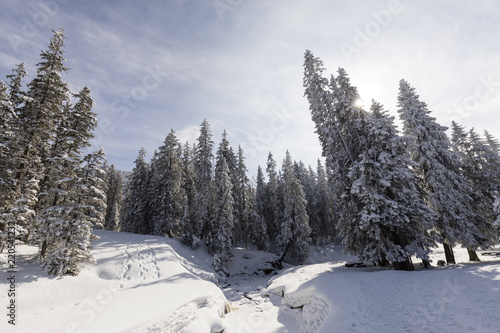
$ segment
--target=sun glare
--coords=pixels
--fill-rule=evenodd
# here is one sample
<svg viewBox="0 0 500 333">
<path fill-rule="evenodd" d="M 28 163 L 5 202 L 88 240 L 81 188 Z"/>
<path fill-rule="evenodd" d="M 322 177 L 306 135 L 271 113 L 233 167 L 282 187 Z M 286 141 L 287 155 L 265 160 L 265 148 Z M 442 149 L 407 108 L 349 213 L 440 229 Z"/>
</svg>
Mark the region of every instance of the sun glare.
<svg viewBox="0 0 500 333">
<path fill-rule="evenodd" d="M 361 108 L 365 107 L 365 105 L 364 101 L 360 98 L 358 98 L 354 103 L 355 106 L 359 108 Z"/>
</svg>

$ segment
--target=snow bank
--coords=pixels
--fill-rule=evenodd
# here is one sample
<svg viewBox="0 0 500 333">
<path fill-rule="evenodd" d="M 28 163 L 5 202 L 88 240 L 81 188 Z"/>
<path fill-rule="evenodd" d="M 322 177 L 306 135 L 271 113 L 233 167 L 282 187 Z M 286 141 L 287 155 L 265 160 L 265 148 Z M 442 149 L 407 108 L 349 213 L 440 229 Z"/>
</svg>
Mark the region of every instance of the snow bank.
<svg viewBox="0 0 500 333">
<path fill-rule="evenodd" d="M 481 256 L 482 262 L 476 263 L 468 262 L 467 250 L 456 248 L 455 252 L 458 265 L 427 269 L 413 272 L 398 271 L 376 267 L 348 268 L 344 266 L 345 261 L 323 263 L 291 268 L 271 280 L 266 291 L 281 296 L 280 322 L 292 317 L 299 321 L 299 331 L 308 333 L 321 332 L 329 333 L 342 332 L 374 333 L 399 332 L 436 332 L 445 333 L 466 332 L 499 333 L 500 314 L 498 310 L 498 299 L 500 299 L 500 260 L 495 257 Z M 439 249 L 433 256 L 434 262 L 443 257 L 443 253 Z"/>
<path fill-rule="evenodd" d="M 204 332 L 221 332 L 225 326 L 223 317 L 228 308 L 228 303 L 221 290 L 213 283 L 216 279 L 211 267 L 212 259 L 204 250 L 193 251 L 176 240 L 159 237 L 104 231 L 96 231 L 100 239 L 93 243 L 93 252 L 98 265 L 89 265 L 76 277 L 49 277 L 39 269 L 37 264 L 29 260 L 31 254 L 36 253 L 36 248 L 24 245 L 17 247 L 19 269 L 18 276 L 18 317 L 15 329 L 4 320 L 0 321 L 0 332 L 136 332 L 179 332 L 183 329 L 187 332 L 192 332 L 199 328 Z M 2 280 L 0 292 L 0 304 L 6 304 L 6 286 Z"/>
</svg>

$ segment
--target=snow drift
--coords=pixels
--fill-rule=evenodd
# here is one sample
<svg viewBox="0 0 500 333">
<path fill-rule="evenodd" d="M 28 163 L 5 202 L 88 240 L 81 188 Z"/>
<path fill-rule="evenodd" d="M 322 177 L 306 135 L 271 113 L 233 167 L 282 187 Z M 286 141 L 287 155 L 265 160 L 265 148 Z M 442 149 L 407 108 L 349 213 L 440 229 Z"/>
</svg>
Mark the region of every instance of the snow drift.
<svg viewBox="0 0 500 333">
<path fill-rule="evenodd" d="M 21 245 L 17 247 L 19 257 L 18 288 L 18 318 L 16 327 L 7 324 L 5 320 L 1 321 L 0 332 L 136 332 L 220 332 L 226 327 L 222 318 L 228 310 L 228 303 L 222 292 L 214 283 L 216 278 L 211 268 L 212 258 L 202 250 L 193 251 L 176 240 L 159 237 L 104 231 L 96 231 L 100 239 L 94 242 L 92 252 L 96 259 L 97 265 L 88 265 L 78 276 L 50 277 L 43 271 L 38 268 L 38 264 L 29 260 L 30 256 L 37 252 L 35 247 Z M 3 280 L 0 298 L 1 304 L 5 304 L 6 298 Z"/>
</svg>

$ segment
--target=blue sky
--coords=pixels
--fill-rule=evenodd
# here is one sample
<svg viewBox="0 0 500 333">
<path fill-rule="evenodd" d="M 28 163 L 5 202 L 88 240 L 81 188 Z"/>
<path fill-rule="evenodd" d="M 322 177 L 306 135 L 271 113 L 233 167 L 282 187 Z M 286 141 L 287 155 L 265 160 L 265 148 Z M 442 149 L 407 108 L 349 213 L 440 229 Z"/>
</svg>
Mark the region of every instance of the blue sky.
<svg viewBox="0 0 500 333">
<path fill-rule="evenodd" d="M 500 3 L 493 1 L 437 1 L 261 0 L 77 1 L 71 0 L 11 1 L 3 0 L 0 16 L 0 79 L 5 79 L 15 64 L 24 60 L 30 76 L 34 73 L 40 50 L 45 49 L 54 29 L 63 28 L 67 37 L 66 46 L 67 66 L 71 68 L 64 78 L 74 93 L 87 86 L 92 90 L 100 123 L 93 145 L 104 147 L 109 162 L 124 170 L 131 170 L 139 149 L 144 146 L 151 156 L 173 127 L 181 141 L 195 142 L 202 119 L 208 118 L 217 146 L 224 128 L 228 131 L 230 144 L 236 149 L 239 144 L 244 149 L 250 174 L 255 174 L 258 163 L 264 166 L 268 152 L 272 151 L 279 166 L 288 148 L 293 158 L 314 166 L 321 152 L 302 87 L 302 67 L 304 50 L 309 49 L 323 60 L 330 76 L 340 67 L 345 68 L 366 104 L 373 98 L 380 102 L 395 116 L 399 79 L 404 78 L 412 84 L 440 123 L 448 127 L 453 119 L 482 133 L 485 128 L 500 139 L 500 42 Z"/>
</svg>

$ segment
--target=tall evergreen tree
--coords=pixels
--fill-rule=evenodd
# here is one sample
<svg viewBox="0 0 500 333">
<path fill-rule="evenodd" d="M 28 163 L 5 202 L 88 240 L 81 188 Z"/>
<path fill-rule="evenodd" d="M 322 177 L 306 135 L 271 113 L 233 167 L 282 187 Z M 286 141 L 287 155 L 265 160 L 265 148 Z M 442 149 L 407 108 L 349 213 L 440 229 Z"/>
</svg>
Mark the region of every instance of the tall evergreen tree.
<svg viewBox="0 0 500 333">
<path fill-rule="evenodd" d="M 212 209 L 213 205 L 212 169 L 213 147 L 212 135 L 208 121 L 205 118 L 201 125 L 200 134 L 197 140 L 194 163 L 194 167 L 197 187 L 196 188 L 196 210 L 198 214 L 196 218 L 196 235 L 201 238 L 205 238 L 208 233 L 208 227 L 213 215 Z"/>
<path fill-rule="evenodd" d="M 215 173 L 215 206 L 214 217 L 210 224 L 211 226 L 207 244 L 211 253 L 214 255 L 214 267 L 216 270 L 227 274 L 226 266 L 229 262 L 232 256 L 231 251 L 234 226 L 234 218 L 233 213 L 234 207 L 234 201 L 232 193 L 232 184 L 229 172 L 229 168 L 223 155 L 218 153 L 217 167 Z"/>
<path fill-rule="evenodd" d="M 357 255 L 360 259 L 377 263 L 392 262 L 396 269 L 414 270 L 410 256 L 415 255 L 427 262 L 429 258 L 430 247 L 434 246 L 434 241 L 427 231 L 433 227 L 432 222 L 434 218 L 433 212 L 427 207 L 416 184 L 416 178 L 409 168 L 412 164 L 405 154 L 406 149 L 403 140 L 398 135 L 393 122 L 394 118 L 387 115 L 380 104 L 373 102 L 371 108 L 371 113 L 368 142 L 368 149 L 361 155 L 361 159 L 352 166 L 348 175 L 352 181 L 351 192 L 361 204 L 361 210 L 357 211 L 351 224 L 344 225 L 340 231 L 347 249 Z"/>
<path fill-rule="evenodd" d="M 474 223 L 476 216 L 473 209 L 470 187 L 460 171 L 460 161 L 456 153 L 450 151 L 450 142 L 445 132 L 447 128 L 440 125 L 431 116 L 426 104 L 420 100 L 414 89 L 405 80 L 401 80 L 398 98 L 398 112 L 403 123 L 403 134 L 409 138 L 407 145 L 407 151 L 410 157 L 417 164 L 412 168 L 420 181 L 420 185 L 425 191 L 426 202 L 438 215 L 437 228 L 441 235 L 446 257 L 447 263 L 455 263 L 452 247 L 459 243 L 468 248 L 474 249 L 481 245 L 481 233 Z"/>
<path fill-rule="evenodd" d="M 2 231 L 7 228 L 7 221 L 12 220 L 12 215 L 11 210 L 13 206 L 15 198 L 14 196 L 15 182 L 13 171 L 15 166 L 12 159 L 17 145 L 16 138 L 16 134 L 17 116 L 14 110 L 13 104 L 10 99 L 5 83 L 0 82 L 0 249 L 3 249 L 3 243 L 8 233 Z"/>
<path fill-rule="evenodd" d="M 65 58 L 63 50 L 65 37 L 62 30 L 54 31 L 54 36 L 50 41 L 48 50 L 41 53 L 42 61 L 37 64 L 37 72 L 35 77 L 28 85 L 28 91 L 26 95 L 25 102 L 19 109 L 19 116 L 22 126 L 18 136 L 22 144 L 17 154 L 14 158 L 17 162 L 15 179 L 16 183 L 16 204 L 12 210 L 16 225 L 27 226 L 31 224 L 36 213 L 37 195 L 45 173 L 45 166 L 48 162 L 49 153 L 56 136 L 56 130 L 64 113 L 64 109 L 69 98 L 69 90 L 66 83 L 62 81 L 62 75 L 67 69 L 64 64 Z M 14 96 L 20 97 L 20 92 L 16 92 L 20 79 L 25 75 L 20 66 L 18 72 L 12 82 Z"/>
<path fill-rule="evenodd" d="M 498 190 L 500 183 L 500 158 L 479 136 L 472 128 L 467 134 L 464 128 L 455 122 L 452 122 L 452 137 L 453 148 L 460 158 L 461 162 L 461 172 L 469 182 L 472 191 L 471 195 L 473 199 L 472 203 L 476 218 L 474 224 L 482 235 L 476 235 L 481 247 L 488 247 L 494 245 L 498 241 L 494 225 L 496 218 L 496 214 L 494 210 L 495 194 Z M 475 261 L 480 260 L 473 248 L 468 248 L 470 260 Z"/>
<path fill-rule="evenodd" d="M 282 252 L 280 260 L 284 260 L 291 263 L 302 263 L 307 257 L 309 246 L 310 227 L 308 222 L 309 220 L 306 209 L 306 201 L 302 186 L 299 181 L 294 171 L 290 154 L 287 150 L 285 159 L 283 163 L 283 185 L 284 189 L 283 194 L 284 208 L 283 215 L 283 219 L 280 226 L 279 245 Z"/>
<path fill-rule="evenodd" d="M 27 100 L 25 92 L 21 90 L 22 84 L 22 79 L 26 76 L 27 72 L 26 73 L 24 61 L 21 63 L 16 65 L 16 68 L 12 70 L 13 74 L 7 75 L 8 80 L 9 78 L 10 100 L 16 113 L 21 109 Z"/>
<path fill-rule="evenodd" d="M 93 102 L 88 88 L 84 88 L 75 96 L 79 100 L 72 108 L 68 103 L 63 111 L 51 149 L 47 154 L 45 165 L 46 175 L 41 181 L 41 190 L 38 200 L 38 208 L 40 212 L 37 216 L 34 226 L 34 237 L 40 244 L 39 255 L 46 270 L 51 274 L 57 275 L 68 274 L 77 274 L 79 270 L 78 264 L 84 262 L 93 262 L 93 258 L 90 252 L 90 242 L 93 238 L 91 231 L 95 225 L 102 227 L 105 209 L 104 174 L 102 167 L 104 156 L 104 151 L 82 157 L 82 150 L 90 146 L 90 141 L 93 137 L 92 131 L 97 125 L 96 114 L 92 112 Z"/>
<path fill-rule="evenodd" d="M 310 224 L 312 231 L 312 236 L 314 235 L 318 240 L 322 238 L 324 239 L 333 238 L 335 235 L 335 205 L 333 199 L 333 194 L 329 186 L 326 172 L 322 165 L 320 160 L 318 159 L 316 171 L 316 181 L 310 203 L 313 217 L 310 216 Z"/>
<path fill-rule="evenodd" d="M 254 236 L 255 242 L 259 250 L 263 250 L 267 251 L 269 248 L 269 238 L 267 230 L 267 224 L 265 218 L 264 219 L 266 208 L 266 185 L 262 169 L 259 164 L 257 171 L 256 187 L 255 191 L 254 220 Z"/>
<path fill-rule="evenodd" d="M 337 77 L 332 76 L 329 82 L 321 76 L 324 70 L 322 61 L 307 50 L 305 55 L 303 84 L 305 88 L 305 95 L 309 101 L 311 113 L 323 150 L 323 155 L 326 159 L 327 168 L 331 170 L 331 180 L 334 191 L 334 198 L 338 208 L 338 219 L 337 224 L 338 228 L 348 227 L 355 215 L 361 208 L 361 204 L 349 190 L 352 185 L 351 180 L 348 175 L 350 169 L 360 158 L 360 154 L 367 149 L 367 112 L 356 105 L 359 97 L 356 87 L 352 86 L 345 70 L 339 68 Z"/>
<path fill-rule="evenodd" d="M 197 214 L 196 209 L 196 185 L 195 181 L 196 177 L 194 169 L 194 160 L 193 153 L 195 149 L 191 149 L 187 141 L 184 146 L 182 158 L 183 181 L 184 203 L 183 205 L 184 209 L 183 216 L 181 222 L 181 234 L 184 242 L 189 245 L 195 247 L 197 246 L 197 239 L 195 235 L 195 223 Z"/>
<path fill-rule="evenodd" d="M 112 166 L 108 168 L 106 177 L 107 189 L 106 194 L 107 196 L 105 221 L 104 225 L 106 230 L 118 231 L 121 229 L 120 220 L 120 214 L 122 207 L 122 193 L 123 187 L 122 182 L 122 178 L 119 172 L 115 169 L 114 165 L 110 165 Z"/>
<path fill-rule="evenodd" d="M 255 210 L 253 196 L 254 196 L 252 187 L 251 189 L 250 181 L 247 176 L 247 170 L 244 159 L 243 151 L 240 145 L 238 148 L 237 161 L 233 190 L 235 201 L 235 214 L 237 218 L 239 228 L 238 232 L 239 234 L 236 239 L 244 242 L 247 249 L 252 236 L 252 229 L 253 225 L 252 220 L 255 218 L 254 211 Z"/>
<path fill-rule="evenodd" d="M 163 145 L 159 148 L 154 165 L 152 167 L 153 172 L 151 180 L 151 208 L 152 214 L 151 218 L 155 234 L 163 236 L 167 235 L 171 237 L 180 234 L 180 225 L 184 212 L 184 205 L 185 201 L 183 187 L 182 152 L 180 144 L 172 129 L 165 140 Z"/>
<path fill-rule="evenodd" d="M 490 149 L 494 152 L 498 154 L 500 154 L 500 142 L 492 135 L 486 130 L 485 129 L 484 133 L 486 140 L 487 143 Z"/>
<path fill-rule="evenodd" d="M 233 208 L 234 227 L 235 229 L 233 234 L 235 238 L 233 240 L 234 244 L 238 240 L 242 239 L 243 230 L 242 221 L 239 220 L 240 216 L 238 212 L 238 208 L 240 205 L 241 200 L 240 195 L 242 195 L 242 189 L 240 189 L 240 184 L 238 179 L 237 168 L 237 159 L 231 146 L 227 138 L 228 134 L 225 129 L 222 134 L 222 139 L 219 145 L 217 152 L 216 162 L 215 169 L 220 168 L 220 163 L 222 163 L 222 156 L 228 165 L 229 172 L 229 176 L 231 180 L 232 186 L 232 190 L 233 198 L 235 202 Z"/>
<path fill-rule="evenodd" d="M 150 173 L 150 166 L 145 160 L 146 152 L 144 148 L 140 149 L 138 157 L 135 161 L 135 165 L 129 182 L 126 189 L 123 207 L 122 220 L 122 231 L 143 234 L 152 234 L 152 227 L 150 223 L 149 210 L 149 193 L 148 189 Z"/>
<path fill-rule="evenodd" d="M 264 212 L 263 216 L 266 222 L 268 234 L 270 241 L 275 242 L 279 233 L 279 223 L 280 225 L 279 216 L 280 214 L 277 208 L 279 204 L 279 200 L 278 193 L 279 188 L 278 175 L 276 169 L 276 163 L 271 152 L 269 152 L 266 165 L 266 172 L 268 177 L 268 181 L 266 185 L 265 192 L 265 197 L 264 204 L 265 202 Z"/>
</svg>

